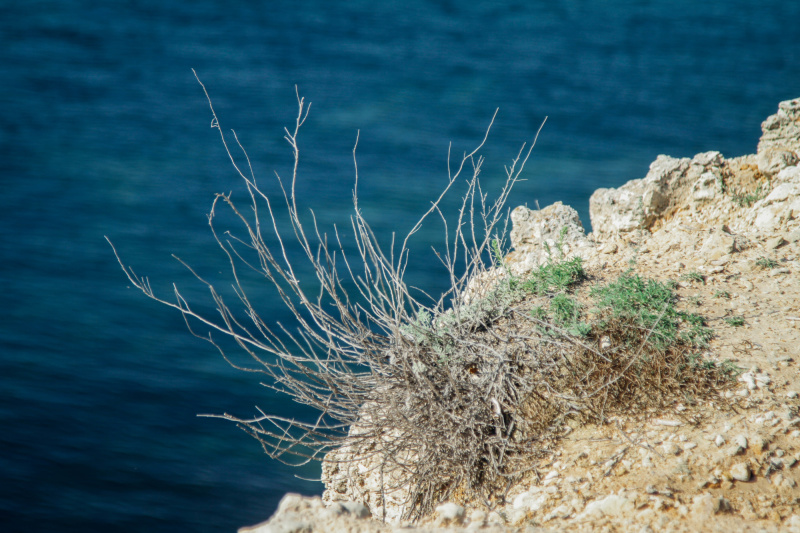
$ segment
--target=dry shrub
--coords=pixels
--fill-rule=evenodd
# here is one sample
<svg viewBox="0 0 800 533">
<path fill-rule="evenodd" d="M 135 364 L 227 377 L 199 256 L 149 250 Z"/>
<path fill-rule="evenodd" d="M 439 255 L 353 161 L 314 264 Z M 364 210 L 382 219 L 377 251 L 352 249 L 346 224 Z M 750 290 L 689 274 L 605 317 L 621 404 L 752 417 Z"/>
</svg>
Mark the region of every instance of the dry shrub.
<svg viewBox="0 0 800 533">
<path fill-rule="evenodd" d="M 294 127 L 285 131 L 295 161 L 289 181 L 277 179 L 288 228 L 279 228 L 277 209 L 256 181 L 246 153 L 233 133 L 243 165 L 238 162 L 210 102 L 213 124 L 246 188 L 248 208 L 241 210 L 232 195 L 218 194 L 208 215 L 213 235 L 230 265 L 237 306 L 232 309 L 214 285 L 195 274 L 208 291 L 218 315 L 206 315 L 195 310 L 176 287 L 173 301 L 155 294 L 149 282 L 119 261 L 129 280 L 147 296 L 182 313 L 191 332 L 211 342 L 233 366 L 263 375 L 265 385 L 317 410 L 320 416 L 311 423 L 263 412 L 251 418 L 222 414 L 257 439 L 270 457 L 295 465 L 324 458 L 346 474 L 329 482 L 369 500 L 373 511 L 395 504 L 404 519 L 419 519 L 446 499 L 481 502 L 491 507 L 531 468 L 531 460 L 545 452 L 561 421 L 572 415 L 602 420 L 608 410 L 663 403 L 691 382 L 699 394 L 708 383 L 691 379 L 692 372 L 676 372 L 686 357 L 681 346 L 651 351 L 647 342 L 656 327 L 639 328 L 639 340 L 629 338 L 630 319 L 617 317 L 586 337 L 578 337 L 551 321 L 531 316 L 530 291 L 547 294 L 557 282 L 545 277 L 535 282 L 535 289 L 503 270 L 496 238 L 506 219 L 506 200 L 534 146 L 523 147 L 506 169 L 507 181 L 495 200 L 489 201 L 478 180 L 483 162 L 479 152 L 486 138 L 450 171 L 442 193 L 405 237 L 383 250 L 358 205 L 358 172 L 354 147 L 353 241 L 346 246 L 337 229 L 330 238 L 318 228 L 314 218 L 304 224 L 295 193 L 300 158 L 297 137 L 309 110 L 298 93 L 298 112 Z M 438 254 L 451 285 L 448 292 L 424 304 L 405 283 L 409 239 L 431 215 L 443 222 L 445 246 Z M 293 330 L 264 322 L 243 286 L 241 270 L 255 271 L 271 284 L 298 326 Z M 238 365 L 210 333 L 197 333 L 201 327 L 230 338 L 256 363 L 256 367 Z M 224 206 L 238 220 L 243 234 L 218 233 L 215 227 L 216 210 Z M 458 211 L 450 218 L 441 211 L 442 200 L 458 183 L 465 188 Z M 362 478 L 371 472 L 380 476 L 380 495 L 370 495 L 350 474 L 355 466 Z M 492 288 L 478 298 L 468 282 L 485 277 L 495 263 Z M 316 282 L 311 284 L 291 262 L 292 249 L 304 259 Z M 611 338 L 612 351 L 600 347 L 600 335 Z M 563 279 L 575 281 L 574 270 Z"/>
<path fill-rule="evenodd" d="M 294 163 L 288 181 L 277 175 L 278 201 L 256 181 L 248 155 L 233 132 L 231 137 L 223 130 L 210 100 L 212 127 L 218 129 L 223 144 L 246 189 L 247 208 L 241 208 L 232 194 L 217 194 L 208 217 L 213 235 L 230 265 L 235 307 L 216 287 L 185 265 L 206 288 L 217 313 L 198 311 L 176 286 L 172 301 L 156 294 L 147 278 L 139 276 L 116 255 L 130 282 L 148 297 L 181 312 L 191 332 L 213 344 L 230 364 L 245 371 L 261 373 L 264 385 L 320 412 L 315 421 L 304 421 L 263 412 L 251 418 L 222 414 L 257 439 L 270 457 L 292 464 L 304 464 L 341 449 L 367 450 L 379 443 L 380 468 L 396 481 L 387 490 L 411 487 L 405 517 L 420 517 L 459 485 L 474 491 L 505 473 L 509 449 L 513 424 L 506 411 L 523 397 L 514 387 L 527 387 L 515 373 L 515 364 L 491 332 L 491 322 L 503 314 L 501 301 L 487 300 L 467 305 L 463 297 L 469 280 L 480 276 L 491 267 L 491 245 L 507 219 L 506 201 L 536 142 L 523 146 L 506 169 L 506 182 L 491 201 L 478 180 L 484 160 L 479 152 L 486 140 L 452 164 L 448 152 L 448 175 L 442 191 L 408 234 L 384 249 L 363 216 L 358 204 L 358 169 L 354 150 L 354 192 L 350 242 L 335 227 L 330 237 L 319 228 L 312 212 L 308 218 L 295 194 L 300 160 L 298 136 L 310 109 L 298 93 L 298 111 L 294 126 L 285 130 Z M 434 300 L 409 288 L 404 280 L 409 257 L 409 240 L 429 217 L 441 221 L 446 244 L 437 253 L 451 288 Z M 248 294 L 243 280 L 247 271 L 256 272 L 273 287 L 297 326 L 296 330 L 265 322 Z M 244 366 L 213 335 L 222 333 L 255 362 L 255 366 Z M 217 231 L 218 211 L 224 208 L 239 223 L 240 233 Z M 461 202 L 453 217 L 442 212 L 443 197 L 460 186 Z M 292 263 L 292 256 L 305 261 L 305 271 Z"/>
</svg>

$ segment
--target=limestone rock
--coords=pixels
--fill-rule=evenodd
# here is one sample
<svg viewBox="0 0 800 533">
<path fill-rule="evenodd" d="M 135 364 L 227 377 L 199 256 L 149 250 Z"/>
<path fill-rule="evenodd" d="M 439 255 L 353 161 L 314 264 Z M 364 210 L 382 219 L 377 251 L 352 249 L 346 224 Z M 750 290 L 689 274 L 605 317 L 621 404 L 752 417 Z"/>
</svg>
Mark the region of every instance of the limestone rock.
<svg viewBox="0 0 800 533">
<path fill-rule="evenodd" d="M 618 516 L 631 513 L 635 508 L 634 502 L 630 501 L 627 497 L 612 494 L 603 499 L 594 501 L 586 505 L 585 509 L 581 514 L 579 518 L 587 518 L 593 515 L 598 516 Z"/>
<path fill-rule="evenodd" d="M 362 531 L 366 533 L 376 533 L 385 529 L 379 522 L 374 522 L 366 519 L 372 517 L 364 504 L 353 502 L 345 502 L 326 508 L 319 497 L 305 497 L 298 494 L 289 493 L 283 497 L 274 515 L 267 521 L 253 526 L 240 528 L 238 533 L 309 533 Z"/>
<path fill-rule="evenodd" d="M 435 510 L 438 516 L 437 521 L 437 525 L 459 525 L 464 521 L 465 508 L 453 502 L 449 502 L 444 504 L 437 506 Z"/>
<path fill-rule="evenodd" d="M 261 533 L 431 531 L 481 531 L 505 533 L 543 523 L 559 531 L 736 530 L 742 518 L 778 521 L 785 515 L 747 498 L 731 512 L 728 501 L 702 490 L 745 491 L 754 488 L 743 484 L 758 475 L 758 484 L 770 477 L 772 494 L 795 494 L 800 430 L 773 405 L 739 425 L 710 427 L 702 438 L 683 422 L 656 418 L 646 436 L 657 448 L 621 460 L 609 478 L 607 455 L 587 453 L 566 466 L 558 464 L 527 487 L 513 487 L 504 502 L 492 509 L 466 509 L 456 503 L 442 504 L 417 527 L 399 522 L 410 501 L 403 473 L 382 468 L 396 462 L 379 442 L 361 441 L 360 447 L 346 446 L 333 452 L 323 463 L 322 477 L 327 487 L 323 499 L 287 496 L 270 521 L 240 531 Z M 511 274 L 522 274 L 552 259 L 582 257 L 595 268 L 618 269 L 636 259 L 638 268 L 649 268 L 673 279 L 696 268 L 712 283 L 724 284 L 721 294 L 745 289 L 730 304 L 731 314 L 763 313 L 754 301 L 756 275 L 760 291 L 768 281 L 781 290 L 796 282 L 800 246 L 800 99 L 780 103 L 778 112 L 764 121 L 757 154 L 725 160 L 718 151 L 681 159 L 660 155 L 650 166 L 646 176 L 613 189 L 598 189 L 589 200 L 593 233 L 588 236 L 575 210 L 559 202 L 537 211 L 520 206 L 511 213 L 513 251 L 506 257 Z M 740 390 L 725 390 L 726 398 L 749 405 L 777 392 L 795 408 L 795 398 L 782 387 L 790 368 L 777 367 L 772 378 L 755 367 L 739 376 Z M 781 278 L 769 278 L 767 271 L 752 267 L 756 257 L 767 254 L 782 259 Z M 635 477 L 652 485 L 639 497 L 631 488 L 609 495 L 609 479 L 620 486 Z M 509 270 L 493 269 L 470 281 L 477 287 L 489 286 Z M 661 470 L 669 474 L 683 494 L 677 500 L 669 486 L 646 477 Z M 762 327 L 771 320 L 797 320 L 797 306 L 787 307 L 782 313 L 763 317 Z M 597 340 L 602 352 L 612 348 L 611 340 L 605 336 Z M 800 528 L 800 517 L 784 519 Z M 412 463 L 413 455 L 399 461 Z M 775 454 L 767 448 L 774 442 Z"/>
<path fill-rule="evenodd" d="M 698 518 L 710 517 L 720 511 L 721 505 L 721 500 L 719 497 L 715 497 L 708 493 L 704 493 L 696 496 L 693 499 L 690 512 Z"/>
<path fill-rule="evenodd" d="M 513 500 L 512 507 L 515 509 L 520 509 L 526 511 L 537 511 L 543 507 L 548 501 L 548 495 L 545 493 L 540 493 L 529 491 L 520 494 Z"/>
<path fill-rule="evenodd" d="M 717 260 L 734 252 L 739 251 L 737 245 L 736 240 L 733 235 L 721 229 L 716 229 L 707 237 L 702 246 L 700 252 L 701 256 L 711 260 Z"/>
<path fill-rule="evenodd" d="M 511 214 L 513 226 L 510 236 L 514 251 L 507 256 L 508 263 L 513 270 L 522 272 L 530 270 L 552 259 L 571 258 L 577 256 L 586 257 L 594 252 L 594 245 L 587 237 L 577 211 L 561 202 L 557 202 L 540 210 L 532 210 L 523 206 L 515 208 Z"/>
<path fill-rule="evenodd" d="M 592 228 L 595 233 L 608 234 L 633 231 L 640 228 L 648 228 L 669 205 L 668 192 L 670 185 L 686 173 L 690 165 L 689 159 L 677 159 L 661 155 L 651 164 L 650 169 L 645 178 L 630 181 L 618 189 L 605 188 L 597 189 L 590 198 L 590 213 Z"/>
<path fill-rule="evenodd" d="M 784 101 L 779 104 L 777 113 L 767 118 L 761 125 L 762 136 L 757 147 L 759 171 L 768 176 L 777 174 L 784 168 L 797 165 L 800 154 L 800 98 Z"/>
<path fill-rule="evenodd" d="M 593 232 L 604 235 L 629 232 L 639 229 L 650 229 L 661 218 L 688 200 L 701 204 L 713 200 L 719 194 L 721 177 L 725 163 L 720 152 L 708 152 L 695 155 L 692 159 L 678 159 L 660 154 L 651 165 L 645 178 L 630 181 L 617 189 L 597 189 L 590 199 L 590 214 Z"/>
<path fill-rule="evenodd" d="M 354 501 L 363 503 L 375 518 L 391 523 L 398 523 L 405 512 L 410 498 L 406 472 L 397 467 L 397 461 L 388 459 L 384 443 L 398 436 L 392 432 L 384 435 L 382 439 L 364 439 L 359 436 L 369 431 L 368 426 L 369 417 L 381 415 L 370 402 L 362 406 L 360 415 L 365 424 L 352 425 L 349 431 L 350 443 L 330 452 L 323 460 L 321 478 L 326 487 L 321 499 L 325 504 L 330 505 L 340 502 Z M 411 451 L 406 451 L 404 456 L 399 457 L 395 454 L 394 459 L 411 462 L 415 460 Z"/>
<path fill-rule="evenodd" d="M 746 463 L 737 463 L 730 468 L 730 474 L 732 478 L 738 481 L 746 482 L 750 480 L 751 475 L 750 466 Z"/>
<path fill-rule="evenodd" d="M 791 178 L 775 187 L 767 197 L 755 203 L 752 209 L 751 218 L 755 227 L 763 233 L 771 233 L 783 227 L 786 222 L 797 218 L 800 214 L 800 172 L 797 172 L 797 179 L 792 179 L 795 173 L 781 173 Z"/>
</svg>

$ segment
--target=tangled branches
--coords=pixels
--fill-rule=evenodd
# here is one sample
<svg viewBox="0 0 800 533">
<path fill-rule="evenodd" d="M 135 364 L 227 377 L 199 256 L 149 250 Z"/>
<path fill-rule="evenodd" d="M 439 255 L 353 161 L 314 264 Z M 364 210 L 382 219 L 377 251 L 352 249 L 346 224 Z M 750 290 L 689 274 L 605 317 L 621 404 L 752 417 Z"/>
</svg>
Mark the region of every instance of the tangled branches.
<svg viewBox="0 0 800 533">
<path fill-rule="evenodd" d="M 319 229 L 315 217 L 304 223 L 295 193 L 300 159 L 298 136 L 310 109 L 297 94 L 298 111 L 293 128 L 284 130 L 294 161 L 289 181 L 277 176 L 283 206 L 278 208 L 258 185 L 248 155 L 233 132 L 233 139 L 247 165 L 240 165 L 199 78 L 224 147 L 249 196 L 248 210 L 240 209 L 231 194 L 217 194 L 208 217 L 215 240 L 229 263 L 238 306 L 232 308 L 216 287 L 185 265 L 207 289 L 219 317 L 196 311 L 176 286 L 173 301 L 156 295 L 147 278 L 138 276 L 116 256 L 129 281 L 147 296 L 182 313 L 191 332 L 213 344 L 232 365 L 253 372 L 235 362 L 211 334 L 196 333 L 200 327 L 230 338 L 258 364 L 257 371 L 266 375 L 265 385 L 319 411 L 317 419 L 309 422 L 262 412 L 255 418 L 215 415 L 233 421 L 260 441 L 268 456 L 294 465 L 338 456 L 332 452 L 384 443 L 378 452 L 382 473 L 391 471 L 397 480 L 388 490 L 411 486 L 403 516 L 422 516 L 440 497 L 435 492 L 477 487 L 504 474 L 515 427 L 507 410 L 525 394 L 510 354 L 496 348 L 488 323 L 504 315 L 502 310 L 478 310 L 463 299 L 468 282 L 491 267 L 491 242 L 505 217 L 505 203 L 536 142 L 522 148 L 506 170 L 506 181 L 498 197 L 490 202 L 478 179 L 484 159 L 479 154 L 492 126 L 477 147 L 451 168 L 448 153 L 448 179 L 441 193 L 398 245 L 384 251 L 359 209 L 356 146 L 353 150 L 355 178 L 351 224 L 356 253 L 351 258 L 337 229 L 331 239 Z M 409 258 L 409 239 L 430 216 L 442 219 L 447 244 L 437 254 L 450 280 L 449 290 L 425 306 L 403 281 Z M 293 330 L 267 323 L 259 314 L 241 282 L 244 269 L 256 271 L 272 285 L 298 327 Z M 442 211 L 442 200 L 458 183 L 467 186 L 453 222 Z M 242 234 L 219 233 L 215 225 L 218 210 L 224 206 L 239 222 Z M 317 284 L 300 283 L 301 273 L 289 259 L 298 249 Z M 286 210 L 291 232 L 279 226 L 278 211 Z M 464 346 L 464 335 L 472 339 Z"/>
</svg>

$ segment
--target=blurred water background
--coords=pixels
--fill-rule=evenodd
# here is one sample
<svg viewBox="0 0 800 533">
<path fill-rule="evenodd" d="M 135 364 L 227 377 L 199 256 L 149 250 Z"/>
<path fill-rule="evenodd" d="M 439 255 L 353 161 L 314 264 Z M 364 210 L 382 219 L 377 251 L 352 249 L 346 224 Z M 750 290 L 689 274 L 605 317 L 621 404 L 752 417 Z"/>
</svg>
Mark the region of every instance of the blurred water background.
<svg viewBox="0 0 800 533">
<path fill-rule="evenodd" d="M 214 130 L 205 97 L 190 69 L 195 68 L 212 96 L 224 128 L 235 128 L 266 188 L 274 192 L 273 171 L 288 172 L 291 153 L 281 135 L 296 115 L 295 84 L 313 107 L 301 136 L 302 160 L 298 196 L 326 225 L 347 223 L 353 179 L 351 152 L 358 129 L 361 202 L 380 239 L 408 230 L 445 182 L 448 142 L 457 155 L 478 143 L 496 107 L 501 108 L 485 151 L 484 183 L 489 189 L 502 183 L 503 167 L 548 115 L 549 119 L 509 205 L 544 205 L 560 200 L 575 207 L 588 227 L 588 199 L 593 190 L 643 177 L 658 153 L 684 157 L 715 149 L 730 157 L 754 152 L 763 118 L 776 111 L 778 101 L 800 96 L 800 3 L 775 0 L 710 2 L 617 0 L 332 2 L 316 0 L 287 2 L 26 0 L 0 2 L 0 247 L 0 383 L 0 520 L 2 531 L 227 531 L 268 518 L 284 492 L 321 493 L 321 484 L 295 478 L 319 476 L 319 465 L 292 470 L 268 459 L 255 441 L 224 421 L 195 417 L 199 413 L 255 414 L 255 405 L 291 416 L 305 413 L 260 386 L 257 377 L 231 369 L 211 346 L 189 335 L 178 313 L 151 302 L 129 286 L 103 236 L 110 236 L 125 260 L 167 297 L 174 281 L 201 305 L 205 293 L 170 253 L 223 280 L 225 265 L 212 240 L 205 219 L 215 192 L 243 191 Z M 415 239 L 408 277 L 433 294 L 447 282 L 428 250 L 441 242 L 441 227 L 430 223 Z M 286 320 L 286 314 L 265 291 L 261 304 L 269 320 Z"/>
</svg>

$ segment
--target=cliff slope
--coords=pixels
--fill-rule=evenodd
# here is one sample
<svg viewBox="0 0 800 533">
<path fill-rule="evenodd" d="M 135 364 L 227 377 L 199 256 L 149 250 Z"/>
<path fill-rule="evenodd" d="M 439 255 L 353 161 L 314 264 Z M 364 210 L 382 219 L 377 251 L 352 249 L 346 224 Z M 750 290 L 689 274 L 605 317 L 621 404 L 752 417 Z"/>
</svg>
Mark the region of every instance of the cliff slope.
<svg viewBox="0 0 800 533">
<path fill-rule="evenodd" d="M 359 492 L 329 476 L 325 500 L 288 495 L 271 520 L 240 532 L 390 531 L 800 531 L 800 372 L 800 110 L 800 98 L 780 103 L 778 112 L 765 120 L 756 154 L 729 159 L 714 151 L 682 159 L 658 156 L 643 179 L 633 180 L 617 189 L 598 189 L 589 200 L 593 232 L 587 235 L 574 209 L 558 203 L 535 212 L 523 206 L 513 210 L 512 252 L 507 258 L 508 268 L 521 275 L 546 262 L 558 245 L 565 257 L 582 256 L 590 284 L 603 283 L 631 269 L 645 278 L 677 281 L 678 305 L 682 310 L 703 313 L 715 334 L 702 354 L 708 361 L 728 361 L 740 370 L 731 385 L 719 393 L 726 402 L 688 406 L 678 400 L 664 410 L 609 417 L 605 424 L 570 425 L 548 457 L 533 461 L 530 478 L 512 488 L 495 508 L 444 504 L 430 520 L 414 526 L 388 525 L 370 518 L 377 511 L 363 495 L 380 490 L 365 474 Z"/>
</svg>

